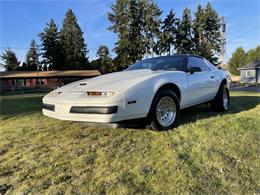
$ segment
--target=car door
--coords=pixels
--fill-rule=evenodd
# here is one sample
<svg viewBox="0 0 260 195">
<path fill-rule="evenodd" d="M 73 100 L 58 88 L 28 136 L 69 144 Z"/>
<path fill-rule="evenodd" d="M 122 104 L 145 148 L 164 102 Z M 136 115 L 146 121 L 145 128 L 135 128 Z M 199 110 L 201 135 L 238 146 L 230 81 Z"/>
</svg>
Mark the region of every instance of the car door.
<svg viewBox="0 0 260 195">
<path fill-rule="evenodd" d="M 187 74 L 189 97 L 189 106 L 194 105 L 210 100 L 212 96 L 214 89 L 212 89 L 214 82 L 213 83 L 214 77 L 211 73 L 210 69 L 206 63 L 205 62 L 203 58 L 198 57 L 194 56 L 190 56 L 189 58 L 188 56 L 188 61 L 187 66 L 188 70 L 193 67 L 198 67 L 202 70 L 198 72 L 191 73 L 187 70 Z"/>
<path fill-rule="evenodd" d="M 211 86 L 212 94 L 211 98 L 212 100 L 215 96 L 217 92 L 220 85 L 221 80 L 220 82 L 219 77 L 217 73 L 218 71 L 219 73 L 219 69 L 210 62 L 208 60 L 204 59 L 209 67 L 210 68 L 211 80 L 210 84 L 212 87 Z"/>
</svg>

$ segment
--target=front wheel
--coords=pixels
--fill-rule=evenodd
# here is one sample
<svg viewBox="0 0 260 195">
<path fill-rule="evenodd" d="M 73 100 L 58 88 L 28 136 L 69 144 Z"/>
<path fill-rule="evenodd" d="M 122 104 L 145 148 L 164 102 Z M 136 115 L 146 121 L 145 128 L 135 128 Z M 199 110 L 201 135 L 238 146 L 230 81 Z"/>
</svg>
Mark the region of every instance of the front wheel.
<svg viewBox="0 0 260 195">
<path fill-rule="evenodd" d="M 218 92 L 216 96 L 212 102 L 211 101 L 211 106 L 214 111 L 227 111 L 229 109 L 230 99 L 229 92 L 228 88 L 226 84 L 222 84 L 220 87 Z"/>
<path fill-rule="evenodd" d="M 162 90 L 157 93 L 152 103 L 150 111 L 148 116 L 150 123 L 150 127 L 154 130 L 158 131 L 167 130 L 171 129 L 177 125 L 177 120 L 179 116 L 179 109 L 180 111 L 179 101 L 177 97 L 173 91 L 169 90 L 165 89 L 167 90 Z"/>
</svg>

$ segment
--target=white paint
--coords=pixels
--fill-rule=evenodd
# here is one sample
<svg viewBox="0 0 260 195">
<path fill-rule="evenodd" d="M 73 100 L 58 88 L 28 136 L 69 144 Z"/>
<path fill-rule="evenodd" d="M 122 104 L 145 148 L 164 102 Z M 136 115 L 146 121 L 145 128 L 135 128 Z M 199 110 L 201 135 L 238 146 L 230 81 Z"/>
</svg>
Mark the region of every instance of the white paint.
<svg viewBox="0 0 260 195">
<path fill-rule="evenodd" d="M 196 72 L 192 74 L 181 71 L 154 71 L 146 69 L 140 70 L 123 71 L 100 76 L 75 82 L 54 90 L 54 92 L 63 92 L 54 98 L 49 95 L 44 96 L 43 103 L 54 104 L 56 108 L 55 112 L 50 111 L 43 109 L 43 114 L 57 119 L 75 121 L 95 122 L 106 123 L 138 118 L 146 117 L 149 111 L 154 96 L 161 86 L 171 83 L 179 87 L 181 94 L 180 105 L 181 109 L 212 100 L 216 95 L 222 80 L 226 78 L 229 81 L 227 72 L 212 67 L 210 71 L 202 72 Z M 73 114 L 69 113 L 71 106 L 114 106 L 118 105 L 118 112 L 114 114 Z M 117 93 L 113 96 L 109 97 L 91 97 L 86 95 L 86 91 L 109 91 Z M 136 100 L 136 104 L 127 104 L 127 101 L 131 101 Z M 78 85 L 81 83 L 87 83 L 87 85 Z"/>
</svg>

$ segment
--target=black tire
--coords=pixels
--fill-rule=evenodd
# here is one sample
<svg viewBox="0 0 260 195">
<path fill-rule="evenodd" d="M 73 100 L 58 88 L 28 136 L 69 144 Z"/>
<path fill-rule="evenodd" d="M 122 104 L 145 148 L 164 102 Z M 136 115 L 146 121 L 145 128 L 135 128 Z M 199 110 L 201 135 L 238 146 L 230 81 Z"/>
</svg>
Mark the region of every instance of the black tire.
<svg viewBox="0 0 260 195">
<path fill-rule="evenodd" d="M 211 106 L 212 110 L 217 111 L 227 111 L 229 109 L 230 99 L 229 90 L 226 84 L 222 83 L 220 87 L 215 98 L 214 99 L 211 103 Z M 224 93 L 226 93 L 228 102 L 227 101 L 227 105 L 225 104 L 224 99 Z"/>
<path fill-rule="evenodd" d="M 180 114 L 180 108 L 179 101 L 175 93 L 172 91 L 168 89 L 164 89 L 159 91 L 158 91 L 154 98 L 152 103 L 150 109 L 149 113 L 147 117 L 148 121 L 148 127 L 156 131 L 163 131 L 167 130 L 172 129 L 177 126 L 178 119 Z M 158 114 L 157 108 L 158 104 L 162 98 L 170 100 L 170 99 L 174 101 L 171 101 L 172 104 L 174 102 L 176 110 L 174 119 L 171 119 L 174 121 L 169 121 L 169 124 L 165 125 L 162 125 L 159 121 L 157 117 L 157 112 Z"/>
</svg>

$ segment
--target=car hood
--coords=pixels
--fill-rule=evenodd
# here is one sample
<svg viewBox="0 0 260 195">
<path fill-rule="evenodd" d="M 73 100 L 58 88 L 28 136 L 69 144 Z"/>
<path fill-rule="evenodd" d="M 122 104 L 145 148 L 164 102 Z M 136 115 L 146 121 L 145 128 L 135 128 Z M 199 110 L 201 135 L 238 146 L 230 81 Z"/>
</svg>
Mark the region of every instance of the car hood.
<svg viewBox="0 0 260 195">
<path fill-rule="evenodd" d="M 107 74 L 96 77 L 90 79 L 86 79 L 75 82 L 64 86 L 58 89 L 58 91 L 72 91 L 70 92 L 77 91 L 90 91 L 94 90 L 99 91 L 108 91 L 106 90 L 113 91 L 121 91 L 121 90 L 137 83 L 148 78 L 154 76 L 152 75 L 157 74 L 153 71 L 148 69 L 143 69 L 141 70 L 137 70 L 125 71 Z M 158 75 L 159 72 L 156 71 Z"/>
</svg>

